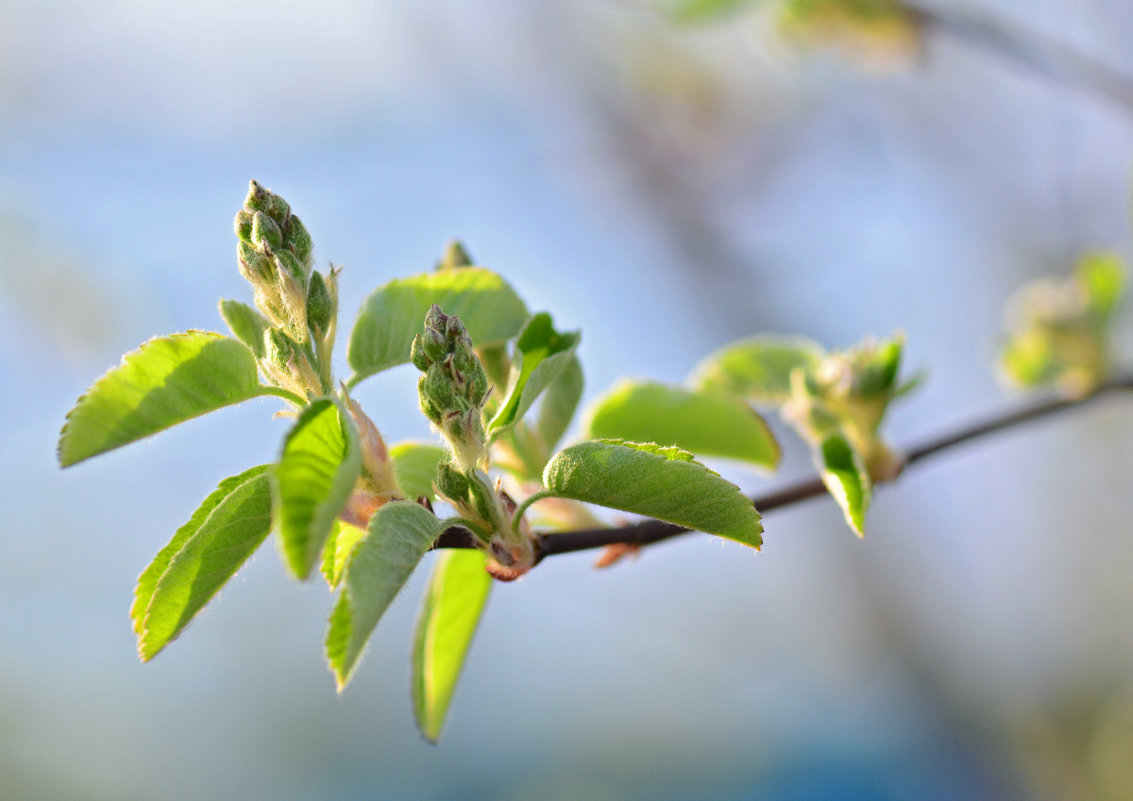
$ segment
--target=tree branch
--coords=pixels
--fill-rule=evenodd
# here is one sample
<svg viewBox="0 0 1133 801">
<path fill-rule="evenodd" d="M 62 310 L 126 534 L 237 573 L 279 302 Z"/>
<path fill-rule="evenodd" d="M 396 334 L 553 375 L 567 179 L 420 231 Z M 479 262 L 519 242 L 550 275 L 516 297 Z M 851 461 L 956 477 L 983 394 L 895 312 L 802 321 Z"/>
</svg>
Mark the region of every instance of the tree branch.
<svg viewBox="0 0 1133 801">
<path fill-rule="evenodd" d="M 1029 32 L 1024 35 L 1017 34 L 1008 23 L 983 16 L 979 18 L 949 10 L 927 8 L 917 2 L 909 6 L 926 30 L 947 36 L 1037 74 L 1083 89 L 1120 107 L 1129 113 L 1133 113 L 1133 79 L 1094 57 L 1068 46 L 1048 40 Z"/>
<path fill-rule="evenodd" d="M 1021 408 L 998 413 L 983 420 L 930 439 L 907 450 L 904 462 L 905 468 L 958 445 L 1068 410 L 1084 406 L 1108 394 L 1133 390 L 1133 373 L 1116 377 L 1098 387 L 1091 395 L 1078 399 L 1050 399 Z M 538 534 L 539 562 L 545 557 L 620 544 L 641 546 L 655 543 L 692 532 L 687 528 L 654 519 L 647 519 L 619 527 L 584 529 Z M 818 475 L 766 494 L 752 497 L 753 504 L 762 514 L 825 494 L 826 489 Z M 475 547 L 471 533 L 459 528 L 452 528 L 443 533 L 435 547 L 442 548 L 464 548 Z"/>
</svg>

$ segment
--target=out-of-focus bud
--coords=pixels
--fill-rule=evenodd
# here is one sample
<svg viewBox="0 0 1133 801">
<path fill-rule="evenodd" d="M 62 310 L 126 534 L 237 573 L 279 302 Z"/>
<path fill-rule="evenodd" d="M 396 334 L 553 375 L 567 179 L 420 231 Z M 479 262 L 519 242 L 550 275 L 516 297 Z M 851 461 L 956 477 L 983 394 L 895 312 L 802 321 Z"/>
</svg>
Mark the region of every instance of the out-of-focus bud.
<svg viewBox="0 0 1133 801">
<path fill-rule="evenodd" d="M 1008 382 L 1024 387 L 1052 385 L 1065 396 L 1080 397 L 1091 393 L 1111 371 L 1110 335 L 1114 314 L 1124 295 L 1126 272 L 1119 256 L 1106 253 L 1089 253 L 1080 258 L 1071 277 L 1065 280 L 1043 279 L 1024 287 L 1012 298 L 1008 308 L 1009 335 L 1004 343 L 1000 358 L 1001 374 Z"/>
<path fill-rule="evenodd" d="M 472 266 L 474 263 L 470 255 L 462 243 L 458 240 L 454 239 L 449 242 L 441 259 L 436 266 L 436 270 L 453 269 L 463 267 Z"/>
</svg>

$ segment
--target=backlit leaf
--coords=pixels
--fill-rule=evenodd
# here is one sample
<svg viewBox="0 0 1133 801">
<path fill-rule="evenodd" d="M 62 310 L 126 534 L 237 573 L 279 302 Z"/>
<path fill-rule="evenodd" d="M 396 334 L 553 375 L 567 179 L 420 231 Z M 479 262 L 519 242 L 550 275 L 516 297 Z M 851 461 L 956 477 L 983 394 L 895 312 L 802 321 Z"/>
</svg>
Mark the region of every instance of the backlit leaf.
<svg viewBox="0 0 1133 801">
<path fill-rule="evenodd" d="M 438 739 L 468 651 L 491 589 L 492 580 L 484 568 L 486 560 L 482 551 L 470 549 L 443 550 L 438 556 L 426 591 L 415 634 L 412 670 L 412 692 L 417 723 L 424 737 L 433 743 Z"/>
<path fill-rule="evenodd" d="M 689 380 L 691 385 L 697 389 L 721 392 L 761 403 L 778 404 L 787 400 L 791 392 L 790 375 L 795 368 L 813 369 L 821 361 L 824 351 L 818 344 L 804 338 L 763 335 L 739 341 L 723 347 L 702 360 L 693 371 Z"/>
<path fill-rule="evenodd" d="M 348 682 L 370 635 L 382 615 L 442 530 L 442 523 L 430 512 L 413 502 L 395 501 L 382 506 L 371 518 L 364 538 L 355 548 L 346 567 L 342 590 L 330 616 L 325 648 L 327 660 L 335 675 L 338 689 L 342 690 Z"/>
<path fill-rule="evenodd" d="M 279 462 L 274 472 L 276 512 L 284 558 L 291 572 L 299 578 L 306 578 L 319 559 L 323 546 L 361 473 L 362 461 L 358 443 L 358 435 L 351 420 L 337 400 L 325 398 L 316 401 L 304 410 L 286 437 Z"/>
<path fill-rule="evenodd" d="M 265 394 L 265 388 L 259 384 L 255 356 L 243 343 L 216 333 L 193 330 L 150 340 L 123 358 L 122 364 L 106 373 L 79 400 L 68 416 L 59 441 L 58 454 L 61 465 L 67 466 L 158 432 L 179 423 L 217 409 Z"/>
<path fill-rule="evenodd" d="M 496 273 L 478 266 L 443 270 L 391 281 L 377 289 L 365 300 L 351 335 L 347 358 L 355 374 L 350 381 L 351 385 L 370 375 L 409 361 L 411 344 L 432 304 L 437 304 L 446 314 L 459 316 L 475 346 L 480 347 L 501 343 L 515 336 L 529 316 L 524 304 L 512 288 Z"/>
<path fill-rule="evenodd" d="M 544 484 L 550 494 L 644 515 L 731 539 L 758 548 L 761 544 L 762 524 L 752 502 L 733 484 L 694 460 L 691 454 L 677 448 L 612 440 L 585 441 L 555 454 L 544 471 Z"/>
<path fill-rule="evenodd" d="M 763 418 L 737 397 L 711 392 L 698 392 L 653 382 L 623 380 L 588 408 L 583 435 L 589 438 L 611 438 L 676 446 L 700 456 L 712 456 L 743 460 L 768 468 L 776 467 L 780 454 L 779 446 Z"/>
<path fill-rule="evenodd" d="M 140 576 L 131 612 L 141 660 L 148 661 L 177 636 L 193 617 L 219 590 L 266 538 L 272 526 L 272 496 L 268 473 L 271 466 L 260 466 L 226 480 L 210 495 Z"/>
</svg>

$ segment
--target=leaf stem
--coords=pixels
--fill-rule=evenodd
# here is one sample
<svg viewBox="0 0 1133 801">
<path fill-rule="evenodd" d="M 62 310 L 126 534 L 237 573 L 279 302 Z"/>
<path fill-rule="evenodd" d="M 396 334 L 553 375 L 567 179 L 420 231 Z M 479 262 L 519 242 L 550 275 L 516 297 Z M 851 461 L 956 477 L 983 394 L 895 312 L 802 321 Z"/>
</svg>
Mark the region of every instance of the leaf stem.
<svg viewBox="0 0 1133 801">
<path fill-rule="evenodd" d="M 298 407 L 302 408 L 307 405 L 307 401 L 298 395 L 280 387 L 265 385 L 261 385 L 260 394 L 277 396 L 286 400 Z"/>
<path fill-rule="evenodd" d="M 1098 386 L 1092 394 L 1078 399 L 1056 398 L 1038 402 L 1021 408 L 1002 411 L 925 441 L 907 450 L 904 462 L 906 467 L 958 445 L 1068 410 L 1084 406 L 1106 395 L 1133 391 L 1133 372 L 1112 379 Z M 655 543 L 692 532 L 677 525 L 653 519 L 647 519 L 618 527 L 581 529 L 566 531 L 541 533 L 538 537 L 538 561 L 549 556 L 622 544 L 641 546 Z M 819 476 L 815 476 L 791 484 L 769 493 L 752 497 L 753 504 L 762 514 L 825 494 L 826 489 Z M 435 547 L 470 547 L 467 538 L 459 530 L 449 529 L 439 538 Z"/>
</svg>

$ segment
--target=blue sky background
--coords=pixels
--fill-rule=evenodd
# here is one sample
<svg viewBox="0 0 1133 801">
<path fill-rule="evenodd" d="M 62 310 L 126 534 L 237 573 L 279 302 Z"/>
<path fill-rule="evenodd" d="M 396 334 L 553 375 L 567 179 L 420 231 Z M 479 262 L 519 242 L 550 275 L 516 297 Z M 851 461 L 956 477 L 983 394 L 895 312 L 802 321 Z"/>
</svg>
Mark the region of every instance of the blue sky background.
<svg viewBox="0 0 1133 801">
<path fill-rule="evenodd" d="M 284 425 L 272 400 L 248 402 L 62 473 L 53 460 L 58 428 L 75 398 L 125 351 L 156 334 L 220 326 L 216 298 L 246 296 L 235 266 L 231 221 L 252 176 L 286 196 L 314 234 L 318 261 L 341 263 L 344 323 L 375 284 L 429 267 L 453 235 L 566 327 L 581 327 L 588 399 L 625 374 L 679 382 L 702 355 L 729 340 L 761 331 L 805 334 L 833 347 L 903 329 L 911 365 L 930 368 L 929 383 L 892 412 L 891 439 L 905 444 L 1018 399 L 998 388 L 992 369 L 1003 301 L 1026 279 L 1064 271 L 1085 247 L 1131 252 L 1128 205 L 1133 113 L 946 38 L 933 39 L 918 65 L 880 73 L 789 50 L 757 13 L 698 29 L 679 28 L 634 0 L 272 3 L 268 2 L 0 1 L 0 370 L 6 379 L 0 398 L 0 661 L 0 797 L 7 799 L 732 799 L 981 799 L 1127 796 L 1133 731 L 1133 539 L 1129 535 L 1133 409 L 1117 402 L 972 445 L 916 469 L 876 496 L 867 540 L 858 542 L 824 500 L 768 515 L 763 553 L 689 536 L 604 573 L 591 570 L 592 554 L 558 558 L 493 595 L 439 749 L 418 739 L 408 699 L 408 643 L 425 572 L 416 575 L 380 627 L 352 686 L 339 698 L 320 654 L 328 591 L 288 580 L 272 547 L 265 547 L 178 641 L 150 665 L 138 664 L 127 614 L 135 576 L 221 478 L 274 457 Z M 1110 3 L 1051 0 L 1018 6 L 986 0 L 961 8 L 1084 50 L 1133 77 L 1133 14 Z M 429 433 L 415 406 L 414 372 L 403 367 L 365 383 L 356 395 L 392 441 Z M 786 462 L 775 479 L 723 464 L 725 474 L 754 491 L 810 472 L 806 452 L 785 433 Z"/>
</svg>

